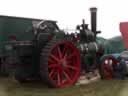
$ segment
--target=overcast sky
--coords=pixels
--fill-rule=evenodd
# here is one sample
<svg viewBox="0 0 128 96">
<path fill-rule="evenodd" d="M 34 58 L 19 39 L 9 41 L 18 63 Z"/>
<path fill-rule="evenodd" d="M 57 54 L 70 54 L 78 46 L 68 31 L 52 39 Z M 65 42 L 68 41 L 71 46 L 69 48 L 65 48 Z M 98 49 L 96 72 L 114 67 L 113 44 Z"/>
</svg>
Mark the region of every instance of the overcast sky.
<svg viewBox="0 0 128 96">
<path fill-rule="evenodd" d="M 0 14 L 3 15 L 17 16 L 24 17 L 38 18 L 45 19 L 49 19 L 58 21 L 58 25 L 59 25 L 61 29 L 67 29 L 65 28 L 71 29 L 75 29 L 76 24 L 80 24 L 83 18 L 85 19 L 86 23 L 90 24 L 90 15 L 89 8 L 93 6 L 97 7 L 98 9 L 98 18 L 97 26 L 98 24 L 98 29 L 102 31 L 102 34 L 99 35 L 105 38 L 110 38 L 114 36 L 120 35 L 119 28 L 119 22 L 126 21 L 128 21 L 128 11 L 127 13 L 128 5 L 128 0 L 0 0 Z"/>
</svg>

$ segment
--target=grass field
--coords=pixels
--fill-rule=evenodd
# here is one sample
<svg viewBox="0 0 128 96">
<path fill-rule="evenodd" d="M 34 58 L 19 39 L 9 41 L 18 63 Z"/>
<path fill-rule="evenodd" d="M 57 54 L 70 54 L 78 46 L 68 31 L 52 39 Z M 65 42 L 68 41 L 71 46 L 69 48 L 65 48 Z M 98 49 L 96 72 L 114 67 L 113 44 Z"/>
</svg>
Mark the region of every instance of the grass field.
<svg viewBox="0 0 128 96">
<path fill-rule="evenodd" d="M 5 78 L 7 79 L 3 78 L 0 78 L 0 96 L 128 96 L 127 93 L 128 95 L 128 81 L 98 81 L 90 84 L 84 85 L 75 86 L 71 86 L 67 88 L 63 88 L 59 89 L 48 88 L 48 87 L 39 83 L 34 83 L 22 84 L 22 85 L 12 80 Z"/>
</svg>

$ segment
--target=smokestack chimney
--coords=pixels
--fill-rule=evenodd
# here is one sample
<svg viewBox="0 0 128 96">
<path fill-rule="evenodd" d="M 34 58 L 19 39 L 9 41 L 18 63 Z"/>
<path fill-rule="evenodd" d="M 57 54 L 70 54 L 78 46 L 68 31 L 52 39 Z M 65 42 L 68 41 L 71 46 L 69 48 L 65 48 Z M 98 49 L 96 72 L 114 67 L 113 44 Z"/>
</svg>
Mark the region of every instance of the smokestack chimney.
<svg viewBox="0 0 128 96">
<path fill-rule="evenodd" d="M 91 17 L 91 31 L 94 32 L 95 38 L 96 38 L 97 31 L 96 26 L 97 28 L 97 8 L 96 7 L 92 7 L 91 9 L 90 7 Z"/>
</svg>

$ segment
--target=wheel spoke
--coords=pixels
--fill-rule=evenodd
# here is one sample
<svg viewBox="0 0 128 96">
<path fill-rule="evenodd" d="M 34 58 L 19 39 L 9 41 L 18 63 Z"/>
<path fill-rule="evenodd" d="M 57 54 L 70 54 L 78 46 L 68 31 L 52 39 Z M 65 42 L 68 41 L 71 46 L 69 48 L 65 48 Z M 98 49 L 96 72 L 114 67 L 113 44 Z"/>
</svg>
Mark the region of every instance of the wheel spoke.
<svg viewBox="0 0 128 96">
<path fill-rule="evenodd" d="M 58 71 L 54 71 L 52 75 L 48 77 L 50 77 L 51 79 L 55 79 L 53 78 L 57 75 Z"/>
<path fill-rule="evenodd" d="M 63 71 L 64 76 L 70 81 L 72 81 L 70 75 L 69 77 L 69 73 L 68 75 L 66 71 Z"/>
<path fill-rule="evenodd" d="M 59 57 L 59 59 L 62 59 L 62 54 L 59 46 L 58 45 L 57 49 Z"/>
<path fill-rule="evenodd" d="M 59 86 L 61 84 L 61 80 L 59 71 L 58 70 L 57 77 L 57 82 Z"/>
<path fill-rule="evenodd" d="M 49 77 L 51 77 L 53 75 L 54 71 L 55 70 L 51 70 L 50 74 L 49 72 Z"/>
<path fill-rule="evenodd" d="M 66 65 L 67 68 L 77 71 L 78 69 L 78 68 L 70 65 Z"/>
<path fill-rule="evenodd" d="M 62 57 L 65 57 L 67 50 L 67 46 L 64 46 L 62 53 Z"/>
<path fill-rule="evenodd" d="M 55 55 L 51 54 L 50 56 L 56 61 L 58 62 L 59 60 Z"/>
</svg>

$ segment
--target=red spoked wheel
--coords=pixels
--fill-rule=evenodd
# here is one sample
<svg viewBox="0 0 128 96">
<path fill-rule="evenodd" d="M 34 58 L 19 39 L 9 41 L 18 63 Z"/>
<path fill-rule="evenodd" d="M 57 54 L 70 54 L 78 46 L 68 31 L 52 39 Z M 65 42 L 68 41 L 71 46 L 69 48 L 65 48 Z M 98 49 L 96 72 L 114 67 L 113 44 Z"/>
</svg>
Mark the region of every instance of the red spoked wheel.
<svg viewBox="0 0 128 96">
<path fill-rule="evenodd" d="M 113 75 L 114 77 L 114 72 L 113 67 L 116 63 L 117 64 L 118 61 L 113 57 L 112 56 L 108 56 L 104 58 L 101 65 L 102 74 L 103 76 L 102 75 L 103 79 L 110 80 L 114 78 Z"/>
<path fill-rule="evenodd" d="M 47 58 L 42 61 L 45 61 L 44 67 L 48 67 L 44 70 L 43 66 L 41 69 L 41 70 L 46 71 L 44 72 L 42 77 L 45 77 L 42 79 L 46 79 L 48 84 L 49 85 L 53 87 L 64 87 L 69 86 L 75 83 L 79 77 L 80 71 L 80 54 L 78 50 L 71 42 L 67 41 L 60 41 L 56 42 L 48 44 L 48 47 L 45 48 L 48 48 L 49 46 L 49 52 L 47 49 L 47 55 L 48 53 Z M 44 58 L 43 56 L 42 58 Z"/>
</svg>

